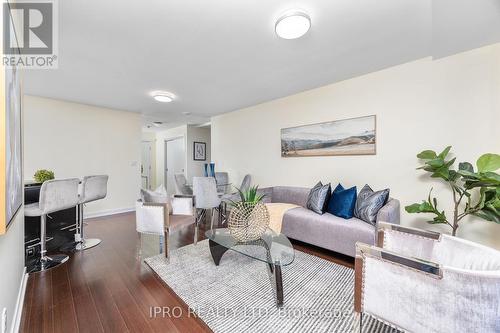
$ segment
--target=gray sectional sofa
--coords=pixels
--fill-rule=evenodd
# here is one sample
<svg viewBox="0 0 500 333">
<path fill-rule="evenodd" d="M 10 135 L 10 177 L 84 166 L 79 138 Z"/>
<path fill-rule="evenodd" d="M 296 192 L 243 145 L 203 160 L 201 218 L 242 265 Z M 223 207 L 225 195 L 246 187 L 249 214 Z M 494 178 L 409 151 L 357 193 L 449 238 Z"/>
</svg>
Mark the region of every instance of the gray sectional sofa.
<svg viewBox="0 0 500 333">
<path fill-rule="evenodd" d="M 359 241 L 368 244 L 375 244 L 376 238 L 376 227 L 361 220 L 354 217 L 350 219 L 344 219 L 328 213 L 321 215 L 314 212 L 306 208 L 306 203 L 310 189 L 298 187 L 278 186 L 260 189 L 259 192 L 266 194 L 263 202 L 274 202 L 295 204 L 301 207 L 291 209 L 286 212 L 283 218 L 282 233 L 288 237 L 297 240 L 327 249 L 353 257 L 355 256 L 355 243 Z M 390 198 L 386 204 L 379 211 L 377 217 L 377 224 L 379 221 L 399 224 L 400 218 L 400 204 L 398 200 Z"/>
</svg>

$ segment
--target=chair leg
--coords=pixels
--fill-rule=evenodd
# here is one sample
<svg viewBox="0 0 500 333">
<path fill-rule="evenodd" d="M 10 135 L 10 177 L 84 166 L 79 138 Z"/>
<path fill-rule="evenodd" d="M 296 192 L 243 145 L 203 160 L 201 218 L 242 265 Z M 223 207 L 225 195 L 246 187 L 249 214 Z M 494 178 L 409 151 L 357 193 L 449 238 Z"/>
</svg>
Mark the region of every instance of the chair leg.
<svg viewBox="0 0 500 333">
<path fill-rule="evenodd" d="M 44 271 L 55 267 L 69 260 L 69 256 L 65 255 L 56 254 L 48 256 L 46 248 L 46 215 L 42 215 L 40 218 L 40 259 L 38 263 L 32 268 L 30 272 Z"/>
<path fill-rule="evenodd" d="M 211 230 L 213 230 L 215 215 L 215 210 L 213 207 L 211 210 Z"/>
<path fill-rule="evenodd" d="M 139 250 L 138 252 L 139 258 L 142 258 L 143 242 L 143 234 L 141 233 L 139 233 L 140 243 Z"/>
<path fill-rule="evenodd" d="M 353 333 L 361 333 L 362 331 L 362 324 L 363 314 L 360 312 L 356 312 L 355 310 L 354 314 L 353 329 Z"/>
<path fill-rule="evenodd" d="M 83 204 L 79 204 L 79 214 L 80 224 L 79 222 L 80 228 L 80 241 L 75 247 L 77 251 L 80 251 L 92 248 L 100 244 L 102 240 L 94 238 L 90 239 L 86 239 L 84 235 L 83 208 Z"/>
<path fill-rule="evenodd" d="M 197 245 L 198 236 L 199 230 L 199 226 L 198 222 L 195 222 L 195 226 L 194 241 L 194 245 Z"/>
<path fill-rule="evenodd" d="M 41 261 L 47 261 L 46 252 L 46 215 L 42 215 L 40 218 L 40 249 Z"/>
<path fill-rule="evenodd" d="M 165 230 L 164 237 L 165 255 L 165 256 L 169 261 L 170 257 L 170 253 L 169 249 L 170 247 L 169 230 L 167 230 L 169 229 Z"/>
<path fill-rule="evenodd" d="M 80 243 L 82 240 L 82 233 L 81 235 L 82 230 L 81 230 L 82 228 L 80 216 L 80 205 L 77 205 L 76 208 L 76 228 L 74 238 L 76 243 Z"/>
</svg>

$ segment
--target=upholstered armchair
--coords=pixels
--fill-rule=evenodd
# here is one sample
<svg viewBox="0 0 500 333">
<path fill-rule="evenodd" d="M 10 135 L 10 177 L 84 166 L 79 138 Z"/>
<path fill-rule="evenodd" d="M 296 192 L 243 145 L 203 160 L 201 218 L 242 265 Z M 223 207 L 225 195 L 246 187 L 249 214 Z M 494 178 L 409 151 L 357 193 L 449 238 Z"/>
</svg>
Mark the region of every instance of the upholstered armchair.
<svg viewBox="0 0 500 333">
<path fill-rule="evenodd" d="M 190 225 L 195 224 L 194 244 L 197 245 L 198 233 L 198 225 L 197 220 L 194 214 L 193 203 L 193 198 L 190 196 L 174 196 L 169 203 L 150 203 L 139 200 L 136 203 L 136 231 L 140 233 L 141 239 L 143 234 L 150 234 L 164 236 L 164 249 L 165 257 L 169 258 L 169 249 L 170 245 L 169 236 L 180 229 Z"/>
<path fill-rule="evenodd" d="M 378 319 L 393 327 L 409 332 L 500 332 L 500 252 L 490 248 L 465 240 L 447 235 L 384 223 L 380 223 L 378 231 L 378 247 L 356 243 L 355 272 L 355 292 L 354 303 L 355 319 L 354 330 L 360 333 L 364 314 Z"/>
</svg>

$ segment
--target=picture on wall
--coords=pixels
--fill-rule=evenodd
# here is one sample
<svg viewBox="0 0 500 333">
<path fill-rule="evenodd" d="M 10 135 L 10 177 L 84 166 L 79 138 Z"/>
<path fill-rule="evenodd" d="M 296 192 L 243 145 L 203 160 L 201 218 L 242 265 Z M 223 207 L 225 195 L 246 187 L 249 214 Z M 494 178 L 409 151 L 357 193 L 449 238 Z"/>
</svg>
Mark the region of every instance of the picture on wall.
<svg viewBox="0 0 500 333">
<path fill-rule="evenodd" d="M 206 159 L 206 143 L 202 142 L 194 142 L 193 153 L 193 159 L 196 161 L 205 161 Z"/>
<path fill-rule="evenodd" d="M 3 84 L 4 96 L 1 116 L 4 120 L 3 124 L 5 132 L 4 140 L 1 140 L 5 155 L 4 163 L 0 168 L 4 174 L 5 178 L 5 187 L 1 189 L 4 195 L 4 201 L 2 205 L 0 224 L 0 234 L 5 233 L 7 229 L 22 206 L 23 197 L 22 132 L 22 121 L 21 110 L 22 106 L 21 79 L 20 71 L 15 67 L 4 67 L 1 73 L 4 77 Z M 15 33 L 13 41 L 18 45 L 18 40 Z M 19 54 L 19 46 L 15 48 Z"/>
<path fill-rule="evenodd" d="M 327 122 L 290 128 L 281 129 L 281 153 L 282 157 L 323 156 L 352 155 L 369 155 L 376 154 L 376 115 Z"/>
<path fill-rule="evenodd" d="M 5 191 L 6 205 L 5 219 L 7 227 L 9 224 L 22 204 L 23 196 L 22 167 L 21 114 L 21 88 L 19 72 L 16 68 L 6 68 L 5 71 L 5 132 L 5 148 L 6 158 L 5 163 L 6 185 Z"/>
</svg>

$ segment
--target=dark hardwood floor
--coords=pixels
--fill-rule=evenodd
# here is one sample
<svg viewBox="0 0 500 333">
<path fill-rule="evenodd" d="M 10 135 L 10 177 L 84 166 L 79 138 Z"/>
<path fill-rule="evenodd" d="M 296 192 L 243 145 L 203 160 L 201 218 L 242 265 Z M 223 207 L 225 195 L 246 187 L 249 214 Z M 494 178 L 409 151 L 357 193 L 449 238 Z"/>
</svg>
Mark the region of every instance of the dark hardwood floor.
<svg viewBox="0 0 500 333">
<path fill-rule="evenodd" d="M 174 292 L 159 279 L 156 275 L 138 256 L 139 238 L 135 230 L 135 215 L 130 213 L 89 220 L 86 229 L 87 237 L 102 238 L 102 243 L 95 248 L 71 254 L 67 263 L 46 272 L 31 274 L 28 280 L 20 332 L 202 332 L 212 332 L 200 319 L 188 315 L 187 307 Z M 349 267 L 353 267 L 353 259 L 301 243 L 293 241 L 294 248 Z M 194 233 L 194 226 L 172 235 L 172 249 L 191 243 Z M 177 318 L 165 316 L 151 316 L 150 311 L 153 306 L 170 307 L 182 307 L 183 316 Z M 200 227 L 199 240 L 204 239 L 205 226 Z"/>
</svg>

